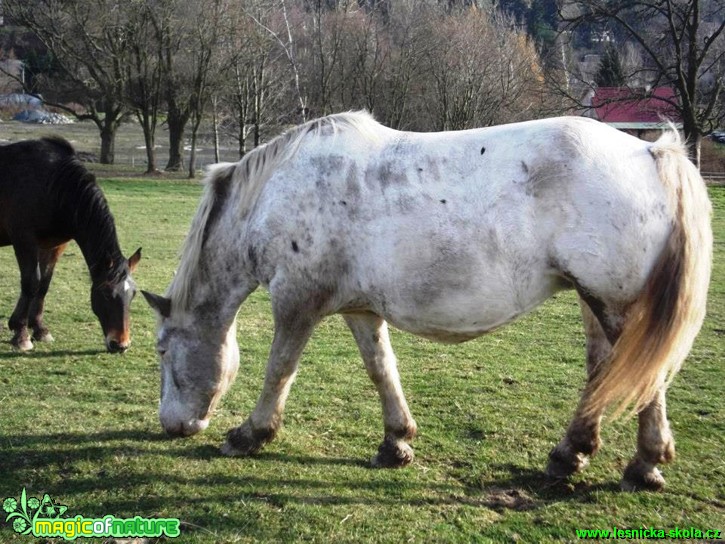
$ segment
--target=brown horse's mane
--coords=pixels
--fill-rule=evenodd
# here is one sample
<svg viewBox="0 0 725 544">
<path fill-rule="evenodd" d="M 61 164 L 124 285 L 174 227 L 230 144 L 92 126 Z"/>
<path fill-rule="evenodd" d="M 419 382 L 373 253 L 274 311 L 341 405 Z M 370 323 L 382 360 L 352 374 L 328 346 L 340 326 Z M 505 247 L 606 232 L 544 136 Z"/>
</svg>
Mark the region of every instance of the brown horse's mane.
<svg viewBox="0 0 725 544">
<path fill-rule="evenodd" d="M 68 223 L 68 227 L 74 238 L 82 247 L 93 282 L 116 282 L 127 273 L 126 264 L 119 245 L 115 223 L 106 199 L 97 182 L 94 174 L 88 171 L 78 157 L 72 145 L 65 139 L 58 137 L 46 137 L 40 141 L 50 149 L 56 163 L 49 181 L 48 192 L 57 206 L 56 213 Z"/>
</svg>

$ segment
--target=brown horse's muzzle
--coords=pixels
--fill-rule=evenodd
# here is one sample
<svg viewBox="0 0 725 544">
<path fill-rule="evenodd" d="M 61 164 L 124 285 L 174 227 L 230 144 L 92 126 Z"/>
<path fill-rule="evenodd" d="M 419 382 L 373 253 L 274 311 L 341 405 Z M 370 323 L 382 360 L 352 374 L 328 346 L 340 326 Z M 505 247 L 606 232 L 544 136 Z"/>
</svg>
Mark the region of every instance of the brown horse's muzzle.
<svg viewBox="0 0 725 544">
<path fill-rule="evenodd" d="M 130 339 L 130 335 L 128 333 L 122 334 L 115 334 L 111 333 L 106 336 L 105 340 L 106 348 L 109 353 L 123 353 L 129 348 L 131 343 Z"/>
</svg>

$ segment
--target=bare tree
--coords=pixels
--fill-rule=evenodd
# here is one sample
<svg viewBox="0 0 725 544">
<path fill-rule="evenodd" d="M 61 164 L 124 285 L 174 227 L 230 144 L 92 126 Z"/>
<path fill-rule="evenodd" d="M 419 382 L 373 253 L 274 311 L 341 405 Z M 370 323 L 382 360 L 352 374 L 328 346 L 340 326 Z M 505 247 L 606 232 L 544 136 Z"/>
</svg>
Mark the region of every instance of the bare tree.
<svg viewBox="0 0 725 544">
<path fill-rule="evenodd" d="M 378 109 L 382 111 L 382 119 L 385 124 L 398 129 L 407 128 L 430 129 L 430 126 L 422 125 L 413 109 L 416 96 L 425 93 L 421 86 L 425 69 L 425 60 L 432 45 L 426 31 L 426 23 L 431 7 L 418 0 L 399 0 L 385 11 L 387 37 L 383 36 L 384 44 L 388 49 L 383 76 L 383 98 Z"/>
<path fill-rule="evenodd" d="M 377 4 L 373 2 L 360 7 L 359 2 L 346 5 L 344 16 L 338 19 L 341 27 L 340 60 L 337 67 L 334 108 L 346 110 L 364 108 L 375 114 L 384 100 L 385 67 L 390 57 L 391 47 L 388 30 L 387 3 Z"/>
<path fill-rule="evenodd" d="M 169 160 L 165 170 L 176 171 L 182 169 L 184 136 L 187 124 L 191 123 L 190 145 L 191 149 L 188 170 L 190 178 L 195 175 L 196 145 L 199 128 L 212 93 L 212 84 L 218 64 L 217 44 L 223 31 L 224 13 L 228 6 L 226 0 L 201 0 L 193 3 L 180 0 L 143 0 L 146 5 L 148 20 L 153 31 L 160 78 L 160 86 L 166 107 L 166 121 L 169 132 Z"/>
<path fill-rule="evenodd" d="M 125 65 L 127 86 L 127 99 L 130 107 L 135 114 L 143 131 L 145 143 L 147 160 L 147 173 L 157 172 L 155 146 L 155 136 L 161 97 L 161 74 L 159 54 L 160 49 L 156 46 L 154 29 L 149 16 L 151 10 L 148 2 L 132 2 L 125 5 L 129 11 L 128 31 L 131 38 L 127 41 L 130 54 L 129 62 Z"/>
<path fill-rule="evenodd" d="M 260 144 L 263 130 L 269 125 L 273 125 L 280 112 L 288 108 L 289 90 L 288 83 L 288 58 L 270 28 L 284 28 L 286 24 L 279 14 L 274 12 L 266 2 L 246 2 L 244 8 L 228 11 L 227 16 L 230 20 L 230 27 L 222 47 L 223 51 L 224 81 L 222 91 L 234 131 L 232 136 L 238 143 L 239 157 L 247 152 L 247 141 L 251 136 L 253 148 Z"/>
<path fill-rule="evenodd" d="M 636 44 L 646 64 L 638 68 L 648 70 L 650 85 L 672 87 L 676 92 L 676 99 L 669 104 L 677 111 L 682 120 L 684 134 L 691 147 L 692 155 L 699 164 L 699 150 L 701 138 L 711 132 L 725 121 L 725 102 L 723 98 L 723 86 L 725 82 L 725 4 L 720 0 L 644 0 L 638 1 L 584 0 L 571 3 L 562 13 L 566 31 L 575 32 L 582 27 L 596 25 L 600 28 L 608 28 Z"/>
<path fill-rule="evenodd" d="M 299 29 L 302 25 L 303 10 L 301 6 L 293 4 L 291 10 L 286 0 L 268 0 L 267 9 L 281 15 L 282 19 L 282 25 L 269 25 L 263 21 L 251 11 L 247 11 L 248 16 L 274 39 L 282 50 L 287 60 L 292 75 L 293 85 L 298 106 L 297 110 L 301 121 L 306 121 L 308 114 L 308 97 L 302 80 L 300 63 L 298 57 L 298 40 L 295 36 L 300 33 Z"/>
<path fill-rule="evenodd" d="M 345 21 L 350 4 L 347 0 L 338 3 L 337 7 L 329 8 L 326 3 L 320 0 L 314 0 L 308 8 L 304 27 L 307 31 L 304 36 L 306 40 L 305 47 L 300 49 L 308 54 L 303 56 L 304 72 L 307 77 L 307 87 L 310 97 L 310 103 L 315 106 L 314 115 L 323 115 L 331 113 L 335 108 L 334 101 L 338 86 L 343 84 L 339 76 L 343 52 L 343 41 L 345 37 Z"/>
<path fill-rule="evenodd" d="M 196 171 L 196 148 L 199 128 L 206 112 L 206 108 L 219 80 L 219 75 L 222 69 L 219 57 L 216 53 L 224 27 L 226 4 L 225 0 L 202 0 L 197 3 L 200 10 L 199 17 L 189 36 L 191 46 L 187 60 L 190 64 L 190 83 L 188 99 L 191 126 L 189 166 L 188 171 L 189 178 L 195 177 Z"/>
<path fill-rule="evenodd" d="M 69 112 L 80 120 L 92 120 L 99 129 L 101 141 L 100 162 L 113 163 L 116 130 L 127 112 L 125 99 L 127 74 L 125 67 L 129 61 L 129 39 L 127 14 L 118 2 L 110 0 L 4 0 L 3 5 L 4 15 L 31 30 L 53 54 L 62 75 L 62 92 L 54 92 L 48 81 L 37 88 L 49 96 L 55 96 L 55 100 L 45 100 L 50 104 Z M 64 98 L 70 95 L 85 108 L 81 113 L 64 105 Z"/>
<path fill-rule="evenodd" d="M 188 9 L 193 9 L 194 5 L 181 5 L 177 0 L 149 3 L 148 15 L 149 21 L 153 27 L 155 36 L 154 42 L 158 52 L 159 66 L 161 77 L 161 88 L 166 108 L 166 123 L 169 135 L 169 157 L 165 170 L 170 171 L 180 171 L 183 166 L 183 155 L 184 131 L 190 115 L 188 100 L 188 83 L 190 79 L 186 63 L 185 48 L 190 25 L 194 18 L 194 13 L 190 13 Z"/>
<path fill-rule="evenodd" d="M 435 14 L 429 21 L 428 34 L 434 46 L 427 49 L 427 71 L 432 91 L 428 101 L 435 128 L 439 130 L 452 130 L 499 123 L 529 117 L 535 112 L 530 111 L 534 104 L 527 92 L 540 83 L 541 75 L 536 50 L 525 34 L 515 28 L 510 19 L 502 15 L 493 18 L 477 8 L 466 8 L 455 13 Z"/>
</svg>

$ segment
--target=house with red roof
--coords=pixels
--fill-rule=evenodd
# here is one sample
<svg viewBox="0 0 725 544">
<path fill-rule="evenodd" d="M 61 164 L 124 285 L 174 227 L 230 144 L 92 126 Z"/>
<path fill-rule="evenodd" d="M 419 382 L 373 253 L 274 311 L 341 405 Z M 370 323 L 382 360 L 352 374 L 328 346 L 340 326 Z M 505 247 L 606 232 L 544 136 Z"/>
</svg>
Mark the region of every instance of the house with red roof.
<svg viewBox="0 0 725 544">
<path fill-rule="evenodd" d="M 600 87 L 589 93 L 585 99 L 585 103 L 588 107 L 583 115 L 599 120 L 613 127 L 642 138 L 648 131 L 661 131 L 667 128 L 669 122 L 673 123 L 679 130 L 682 126 L 681 118 L 675 106 L 677 99 L 674 89 L 667 87 L 659 87 L 651 89 L 632 89 L 624 87 Z"/>
</svg>

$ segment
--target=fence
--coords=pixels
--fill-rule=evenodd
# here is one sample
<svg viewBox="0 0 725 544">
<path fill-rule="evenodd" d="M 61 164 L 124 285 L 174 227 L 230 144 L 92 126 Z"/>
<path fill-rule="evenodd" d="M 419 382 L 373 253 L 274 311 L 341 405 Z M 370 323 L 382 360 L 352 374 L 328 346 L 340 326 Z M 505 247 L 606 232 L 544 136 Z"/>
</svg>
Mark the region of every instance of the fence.
<svg viewBox="0 0 725 544">
<path fill-rule="evenodd" d="M 701 172 L 702 176 L 708 184 L 713 185 L 725 185 L 725 173 L 721 172 Z"/>
</svg>

